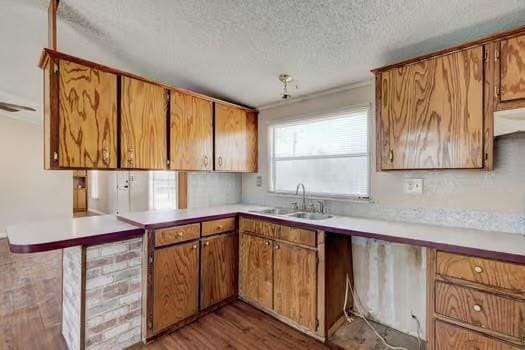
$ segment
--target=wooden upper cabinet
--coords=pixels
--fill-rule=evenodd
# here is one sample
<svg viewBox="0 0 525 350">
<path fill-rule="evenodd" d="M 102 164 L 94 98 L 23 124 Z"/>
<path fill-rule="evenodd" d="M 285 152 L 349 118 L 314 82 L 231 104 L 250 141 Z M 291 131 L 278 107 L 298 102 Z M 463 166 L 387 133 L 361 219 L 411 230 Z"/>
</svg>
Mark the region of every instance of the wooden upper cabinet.
<svg viewBox="0 0 525 350">
<path fill-rule="evenodd" d="M 172 169 L 189 171 L 194 170 L 213 170 L 213 117 L 212 102 L 195 96 L 172 90 L 170 102 L 170 113 L 171 117 L 170 126 L 170 168 Z"/>
<path fill-rule="evenodd" d="M 316 251 L 278 242 L 274 242 L 274 311 L 279 314 L 313 331 L 316 331 L 317 279 Z"/>
<path fill-rule="evenodd" d="M 197 241 L 189 244 L 182 244 L 160 249 L 155 251 L 154 261 L 153 312 L 153 333 L 155 334 L 197 313 L 198 309 L 199 281 L 199 245 Z"/>
<path fill-rule="evenodd" d="M 58 153 L 57 155 L 60 168 L 117 168 L 117 78 L 115 74 L 105 72 L 86 66 L 60 59 L 59 64 L 59 98 Z"/>
<path fill-rule="evenodd" d="M 201 241 L 201 309 L 205 309 L 237 294 L 237 250 L 238 242 L 236 233 L 229 234 L 217 236 Z"/>
<path fill-rule="evenodd" d="M 245 299 L 268 309 L 273 309 L 273 249 L 272 241 L 247 234 L 241 234 L 239 268 L 239 294 Z"/>
<path fill-rule="evenodd" d="M 216 103 L 215 106 L 215 171 L 242 172 L 257 172 L 257 113 L 234 107 Z"/>
<path fill-rule="evenodd" d="M 484 125 L 483 82 L 484 63 L 482 45 L 408 64 L 381 72 L 377 80 L 377 89 L 378 167 L 382 170 L 413 169 L 483 168 L 484 141 L 483 136 Z"/>
<path fill-rule="evenodd" d="M 499 102 L 513 102 L 511 108 L 525 107 L 525 35 L 521 35 L 505 39 L 499 42 L 499 58 L 496 65 L 496 84 L 499 80 Z"/>
<path fill-rule="evenodd" d="M 162 87 L 140 80 L 123 76 L 121 80 L 121 94 L 120 98 L 121 112 L 121 146 L 120 150 L 121 160 L 120 168 L 139 169 L 165 169 L 167 157 L 167 111 L 168 91 Z"/>
</svg>

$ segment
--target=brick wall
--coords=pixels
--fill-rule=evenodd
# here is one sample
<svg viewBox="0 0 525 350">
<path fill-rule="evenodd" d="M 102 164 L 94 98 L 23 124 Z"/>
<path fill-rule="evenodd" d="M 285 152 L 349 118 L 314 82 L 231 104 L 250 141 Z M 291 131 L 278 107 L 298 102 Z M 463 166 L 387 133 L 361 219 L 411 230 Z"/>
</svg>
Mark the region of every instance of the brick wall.
<svg viewBox="0 0 525 350">
<path fill-rule="evenodd" d="M 80 317 L 81 293 L 81 247 L 71 247 L 63 250 L 63 299 L 62 303 L 63 307 L 62 333 L 69 349 L 74 350 L 80 349 L 80 337 L 81 321 Z"/>
<path fill-rule="evenodd" d="M 86 332 L 85 337 L 86 349 L 121 349 L 141 341 L 142 285 L 142 237 L 129 240 L 87 248 L 86 257 Z"/>
</svg>

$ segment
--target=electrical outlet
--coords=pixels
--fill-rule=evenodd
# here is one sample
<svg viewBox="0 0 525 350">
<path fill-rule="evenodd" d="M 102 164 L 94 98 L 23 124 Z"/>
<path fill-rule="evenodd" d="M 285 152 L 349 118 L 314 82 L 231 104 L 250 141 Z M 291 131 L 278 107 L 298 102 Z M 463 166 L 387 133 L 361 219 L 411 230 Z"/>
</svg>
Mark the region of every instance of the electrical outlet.
<svg viewBox="0 0 525 350">
<path fill-rule="evenodd" d="M 405 193 L 408 194 L 418 194 L 418 195 L 423 193 L 423 179 L 417 179 L 411 178 L 409 179 L 405 179 Z"/>
<path fill-rule="evenodd" d="M 257 187 L 261 187 L 262 185 L 262 176 L 257 176 L 256 179 L 256 185 Z"/>
</svg>

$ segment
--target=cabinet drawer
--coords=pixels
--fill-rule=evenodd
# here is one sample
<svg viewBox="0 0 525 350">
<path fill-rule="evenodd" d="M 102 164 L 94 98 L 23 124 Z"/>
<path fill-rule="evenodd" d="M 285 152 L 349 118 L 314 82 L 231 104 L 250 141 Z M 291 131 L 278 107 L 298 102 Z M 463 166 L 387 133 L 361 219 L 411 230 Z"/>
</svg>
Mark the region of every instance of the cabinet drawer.
<svg viewBox="0 0 525 350">
<path fill-rule="evenodd" d="M 235 230 L 235 219 L 234 217 L 228 218 L 217 220 L 207 221 L 202 223 L 202 236 L 208 236 L 221 233 L 233 231 Z"/>
<path fill-rule="evenodd" d="M 240 232 L 250 233 L 271 238 L 279 238 L 280 234 L 281 226 L 279 225 L 263 221 L 249 219 L 245 218 L 241 218 L 239 226 L 240 226 Z"/>
<path fill-rule="evenodd" d="M 474 289 L 441 282 L 436 282 L 435 289 L 435 311 L 439 314 L 475 326 L 515 338 L 520 340 L 525 339 L 525 302 L 506 297 L 480 291 Z"/>
<path fill-rule="evenodd" d="M 310 246 L 315 247 L 316 245 L 316 232 L 314 231 L 296 228 L 285 226 L 280 227 L 280 239 L 291 242 Z"/>
<path fill-rule="evenodd" d="M 436 321 L 435 326 L 435 350 L 455 350 L 459 349 L 468 350 L 517 350 L 518 348 L 489 337 L 484 336 L 479 333 L 475 332 L 440 321 Z"/>
<path fill-rule="evenodd" d="M 478 283 L 492 287 L 501 288 L 516 292 L 521 292 L 525 291 L 525 266 L 497 261 L 481 258 L 470 257 L 461 255 L 442 252 L 437 252 L 437 273 L 446 276 L 457 278 L 468 281 Z"/>
<path fill-rule="evenodd" d="M 174 227 L 166 229 L 158 230 L 155 233 L 155 247 L 157 247 L 188 241 L 200 238 L 200 223 Z"/>
</svg>

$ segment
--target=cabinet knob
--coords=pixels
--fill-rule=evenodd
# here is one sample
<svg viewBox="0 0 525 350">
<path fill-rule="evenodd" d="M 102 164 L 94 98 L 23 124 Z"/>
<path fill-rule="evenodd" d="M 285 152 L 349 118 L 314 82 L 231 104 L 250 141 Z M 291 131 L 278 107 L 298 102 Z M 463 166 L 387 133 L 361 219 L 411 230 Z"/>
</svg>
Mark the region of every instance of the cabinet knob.
<svg viewBox="0 0 525 350">
<path fill-rule="evenodd" d="M 205 246 L 209 246 L 209 242 L 206 241 L 204 244 Z"/>
<path fill-rule="evenodd" d="M 223 225 L 219 225 L 218 224 L 217 229 L 222 230 L 223 229 Z"/>
<path fill-rule="evenodd" d="M 266 241 L 265 244 L 265 245 L 269 246 L 270 245 L 270 241 Z"/>
<path fill-rule="evenodd" d="M 197 249 L 197 245 L 193 244 L 195 245 L 192 245 L 192 249 Z"/>
<path fill-rule="evenodd" d="M 107 147 L 105 145 L 103 148 L 102 154 L 103 158 L 103 162 L 108 163 L 109 163 L 109 151 Z"/>
<path fill-rule="evenodd" d="M 480 305 L 476 304 L 473 306 L 473 310 L 476 312 L 481 312 L 482 309 Z"/>
<path fill-rule="evenodd" d="M 477 273 L 481 273 L 483 272 L 483 268 L 479 266 L 475 266 L 474 269 L 475 272 Z"/>
<path fill-rule="evenodd" d="M 281 246 L 277 245 L 275 247 L 276 250 L 280 249 L 280 247 Z"/>
</svg>

